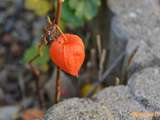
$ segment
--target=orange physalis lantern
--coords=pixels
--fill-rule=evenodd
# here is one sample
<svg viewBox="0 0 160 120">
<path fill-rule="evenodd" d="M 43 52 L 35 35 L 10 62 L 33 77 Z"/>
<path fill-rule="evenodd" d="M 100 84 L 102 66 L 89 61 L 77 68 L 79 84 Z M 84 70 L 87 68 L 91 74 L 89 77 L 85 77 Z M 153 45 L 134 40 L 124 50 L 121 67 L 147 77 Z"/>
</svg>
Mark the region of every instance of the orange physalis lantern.
<svg viewBox="0 0 160 120">
<path fill-rule="evenodd" d="M 61 34 L 60 36 L 51 43 L 50 51 L 50 55 L 51 59 L 59 68 L 67 73 L 68 73 L 74 76 L 78 76 L 78 73 L 81 66 L 84 60 L 85 56 L 84 44 L 83 43 L 80 37 L 76 35 L 72 34 Z"/>
</svg>

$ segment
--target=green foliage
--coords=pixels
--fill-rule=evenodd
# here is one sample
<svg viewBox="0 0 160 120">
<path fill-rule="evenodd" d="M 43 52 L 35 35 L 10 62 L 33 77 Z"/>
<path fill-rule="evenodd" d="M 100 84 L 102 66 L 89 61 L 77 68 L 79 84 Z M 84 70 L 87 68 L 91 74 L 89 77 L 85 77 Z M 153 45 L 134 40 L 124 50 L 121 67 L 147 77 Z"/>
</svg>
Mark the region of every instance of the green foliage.
<svg viewBox="0 0 160 120">
<path fill-rule="evenodd" d="M 96 16 L 98 9 L 101 3 L 100 0 L 64 0 L 62 8 L 62 18 L 63 28 L 66 24 L 67 25 L 73 28 L 81 26 L 87 21 L 92 19 L 92 18 Z M 47 16 L 48 12 L 51 10 L 54 5 L 50 4 L 52 3 L 51 0 L 25 0 L 25 7 L 30 10 L 33 10 L 37 15 L 42 16 Z M 57 0 L 52 0 L 55 2 L 55 6 L 56 4 Z"/>
<path fill-rule="evenodd" d="M 38 66 L 42 69 L 44 69 L 42 70 L 46 69 L 46 65 L 47 66 L 49 61 L 48 46 L 43 46 L 41 50 L 40 57 L 39 57 L 32 63 Z M 37 55 L 38 53 L 39 55 L 38 46 L 37 44 L 34 44 L 26 51 L 22 60 L 23 63 L 26 64 L 32 59 L 33 59 L 33 57 Z"/>
<path fill-rule="evenodd" d="M 75 16 L 74 12 L 69 6 L 67 2 L 65 2 L 63 3 L 62 12 L 62 20 L 65 24 L 66 25 L 67 24 L 71 27 L 75 28 L 76 27 L 82 26 L 84 23 L 85 22 L 81 19 Z"/>
<path fill-rule="evenodd" d="M 83 25 L 86 21 L 90 20 L 94 17 L 96 16 L 98 10 L 98 6 L 99 7 L 101 3 L 100 4 L 100 0 L 65 0 L 63 4 L 62 13 L 62 20 L 64 21 L 72 27 L 78 27 Z"/>
</svg>

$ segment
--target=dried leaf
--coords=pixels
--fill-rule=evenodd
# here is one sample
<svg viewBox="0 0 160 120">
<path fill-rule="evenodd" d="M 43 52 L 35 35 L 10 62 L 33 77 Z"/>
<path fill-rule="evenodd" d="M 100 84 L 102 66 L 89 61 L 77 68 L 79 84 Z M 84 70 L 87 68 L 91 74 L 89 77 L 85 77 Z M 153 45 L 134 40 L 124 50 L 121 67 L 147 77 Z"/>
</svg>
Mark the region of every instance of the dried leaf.
<svg viewBox="0 0 160 120">
<path fill-rule="evenodd" d="M 38 109 L 34 108 L 35 109 L 29 109 L 25 111 L 24 111 L 22 116 L 23 120 L 28 120 L 41 119 L 44 117 L 44 112 Z"/>
</svg>

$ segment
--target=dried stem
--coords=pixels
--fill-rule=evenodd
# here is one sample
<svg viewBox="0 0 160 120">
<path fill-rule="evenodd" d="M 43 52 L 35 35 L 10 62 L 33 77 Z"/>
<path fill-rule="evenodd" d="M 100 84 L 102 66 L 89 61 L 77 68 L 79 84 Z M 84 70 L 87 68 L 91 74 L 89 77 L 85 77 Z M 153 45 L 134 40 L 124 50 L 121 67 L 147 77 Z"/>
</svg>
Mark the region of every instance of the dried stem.
<svg viewBox="0 0 160 120">
<path fill-rule="evenodd" d="M 55 101 L 53 102 L 58 103 L 58 102 L 60 98 L 61 90 L 60 86 L 61 88 L 60 77 L 60 70 L 57 66 L 56 80 L 55 89 L 55 100 L 54 98 Z M 55 23 L 58 27 L 59 23 L 61 14 L 62 4 L 62 0 L 57 0 L 57 7 L 56 18 Z"/>
<path fill-rule="evenodd" d="M 139 48 L 138 45 L 133 51 L 129 57 L 128 62 L 128 67 L 132 62 L 133 58 L 137 52 Z"/>
<path fill-rule="evenodd" d="M 122 75 L 123 79 L 122 77 L 123 81 L 122 80 L 123 84 L 126 84 L 127 82 L 128 77 L 129 67 L 130 66 L 132 62 L 134 57 L 138 51 L 139 47 L 138 45 L 137 48 L 136 46 L 128 57 L 127 61 L 127 65 L 125 62 L 122 72 Z"/>
<path fill-rule="evenodd" d="M 106 57 L 106 51 L 107 50 L 103 49 L 101 55 L 99 63 L 99 81 L 101 79 L 103 71 L 105 59 Z"/>
<path fill-rule="evenodd" d="M 101 39 L 99 34 L 95 37 L 97 37 L 97 47 L 99 56 L 101 59 L 102 50 Z"/>
<path fill-rule="evenodd" d="M 60 70 L 57 66 L 56 79 L 55 92 L 55 98 L 54 99 L 55 103 L 59 103 L 58 102 L 60 98 L 61 90 L 60 75 Z"/>
<path fill-rule="evenodd" d="M 46 41 L 45 36 L 43 36 L 41 41 L 39 45 L 38 46 L 38 54 L 33 57 L 28 63 L 33 75 L 36 77 L 35 83 L 36 89 L 36 93 L 38 100 L 39 104 L 41 108 L 44 107 L 44 98 L 42 94 L 41 95 L 42 91 L 40 87 L 40 74 L 39 70 L 32 65 L 33 62 L 41 56 L 41 50 L 43 46 L 43 45 L 47 45 L 47 42 L 49 41 Z"/>
<path fill-rule="evenodd" d="M 112 65 L 105 71 L 100 80 L 97 81 L 92 88 L 88 94 L 87 97 L 91 97 L 94 93 L 98 85 L 102 83 L 108 76 L 113 70 L 121 60 L 122 60 L 126 53 L 124 52 L 122 52 L 113 63 L 114 64 L 110 64 Z"/>
<path fill-rule="evenodd" d="M 98 51 L 99 63 L 99 71 L 98 75 L 99 75 L 98 79 L 100 80 L 102 76 L 104 65 L 105 60 L 106 56 L 106 50 L 104 49 L 102 49 L 102 44 L 101 39 L 99 33 L 97 36 L 97 47 Z"/>
<path fill-rule="evenodd" d="M 32 59 L 29 61 L 29 65 L 33 75 L 35 75 L 36 79 L 35 81 L 36 91 L 37 98 L 40 106 L 42 109 L 44 106 L 44 100 L 42 94 L 41 96 L 41 92 L 40 88 L 41 90 L 40 85 L 40 80 L 39 82 L 40 78 L 40 74 L 39 70 L 35 68 L 32 64 L 32 62 L 36 59 L 38 55 L 36 56 Z"/>
<path fill-rule="evenodd" d="M 57 6 L 56 17 L 55 24 L 59 25 L 61 13 L 62 5 L 62 0 L 57 0 Z"/>
</svg>

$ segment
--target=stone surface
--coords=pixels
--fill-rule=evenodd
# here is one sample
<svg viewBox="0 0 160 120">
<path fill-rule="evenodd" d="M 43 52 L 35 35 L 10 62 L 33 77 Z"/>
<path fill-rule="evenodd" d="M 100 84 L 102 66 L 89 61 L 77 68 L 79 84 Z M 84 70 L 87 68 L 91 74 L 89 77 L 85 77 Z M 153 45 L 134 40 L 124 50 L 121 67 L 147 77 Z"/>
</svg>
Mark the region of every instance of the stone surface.
<svg viewBox="0 0 160 120">
<path fill-rule="evenodd" d="M 159 93 L 160 87 L 160 68 L 156 67 L 152 67 L 154 68 L 147 68 L 133 75 L 130 79 L 128 84 L 131 89 L 132 94 L 134 95 L 136 100 L 140 102 L 140 103 L 148 109 L 155 111 L 160 110 L 160 91 Z"/>
<path fill-rule="evenodd" d="M 144 0 L 138 1 L 140 0 L 133 0 L 135 1 L 131 0 L 106 0 L 108 1 L 108 5 L 110 9 L 111 9 L 114 14 L 122 16 L 122 15 L 126 14 L 130 14 L 131 16 L 135 16 L 133 12 L 135 11 L 135 12 L 137 11 L 138 12 L 143 9 L 145 12 L 145 13 L 149 13 L 154 10 L 153 5 L 155 3 L 151 2 L 156 0 Z"/>
<path fill-rule="evenodd" d="M 1 107 L 0 110 L 0 120 L 13 120 L 14 119 L 14 115 L 17 113 L 20 108 L 17 106 L 8 106 L 4 107 Z"/>
<path fill-rule="evenodd" d="M 117 54 L 116 55 L 120 53 L 119 50 L 115 51 L 115 49 L 113 50 L 111 49 L 115 48 L 124 48 L 120 50 L 122 51 L 125 50 L 125 46 L 126 48 L 126 54 L 127 52 L 126 59 L 138 45 L 139 49 L 134 58 L 132 62 L 134 64 L 132 67 L 137 65 L 141 67 L 145 66 L 154 60 L 160 58 L 160 33 L 160 18 L 158 14 L 157 13 L 157 9 L 155 9 L 155 6 L 157 6 L 157 0 L 140 0 L 142 1 L 137 0 L 133 1 L 134 0 L 109 0 L 108 3 L 110 8 L 114 15 L 112 19 L 111 32 L 111 36 L 116 36 L 110 38 L 117 38 L 112 40 L 111 41 L 110 43 L 113 47 L 109 50 L 113 52 L 111 52 L 111 60 L 116 59 L 113 54 Z M 123 44 L 115 44 L 118 43 L 125 43 L 126 41 L 127 45 Z"/>
<path fill-rule="evenodd" d="M 92 101 L 88 99 L 81 99 L 75 98 L 73 99 L 66 100 L 64 101 L 59 103 L 48 110 L 47 114 L 46 114 L 44 119 L 47 120 L 114 120 L 111 113 L 108 110 L 105 106 L 99 104 Z"/>
<path fill-rule="evenodd" d="M 130 93 L 130 89 L 126 86 L 120 86 L 116 87 L 110 87 L 105 89 L 96 95 L 97 102 L 98 102 L 102 105 L 107 107 L 112 113 L 114 116 L 114 120 L 135 120 L 135 117 L 130 114 L 133 112 L 138 112 L 145 111 L 145 110 L 142 105 L 141 105 L 135 100 L 134 99 L 132 95 Z"/>
<path fill-rule="evenodd" d="M 126 47 L 125 51 L 127 52 L 126 59 L 132 53 L 133 49 L 137 47 L 138 46 L 139 48 L 132 61 L 132 64 L 130 68 L 133 70 L 131 75 L 136 72 L 138 74 L 134 74 L 131 78 L 129 83 L 129 87 L 131 87 L 131 91 L 137 101 L 148 109 L 148 108 L 152 110 L 159 110 L 159 101 L 160 96 L 158 92 L 160 88 L 159 80 L 160 76 L 157 74 L 159 74 L 159 70 L 160 62 L 159 64 L 160 58 L 160 23 L 160 17 L 159 15 L 160 5 L 158 0 L 123 0 L 108 0 L 109 7 L 115 16 L 112 18 L 111 35 L 112 36 L 116 36 L 116 39 L 112 40 L 111 39 L 111 44 L 116 46 L 113 47 L 113 48 Z M 127 46 L 118 44 L 114 44 L 117 42 L 122 43 L 124 43 L 124 40 L 127 44 Z M 111 54 L 118 54 L 116 53 L 120 51 L 116 51 Z M 113 51 L 112 49 L 110 50 Z M 114 59 L 116 58 L 111 58 Z"/>
</svg>

